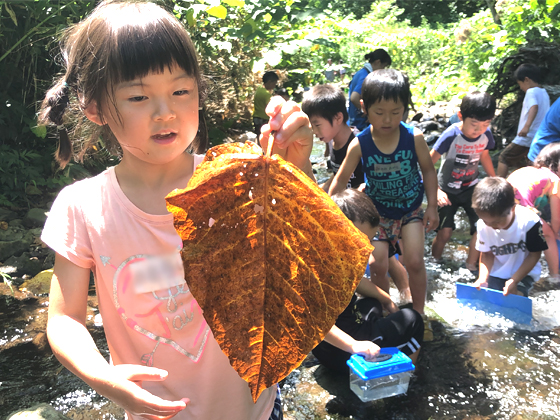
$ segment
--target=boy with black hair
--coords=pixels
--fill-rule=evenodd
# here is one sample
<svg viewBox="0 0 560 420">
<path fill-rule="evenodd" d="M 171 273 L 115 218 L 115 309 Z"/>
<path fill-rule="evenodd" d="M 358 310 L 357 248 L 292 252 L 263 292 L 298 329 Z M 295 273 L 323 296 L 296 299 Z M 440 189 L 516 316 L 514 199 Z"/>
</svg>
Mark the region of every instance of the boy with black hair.
<svg viewBox="0 0 560 420">
<path fill-rule="evenodd" d="M 488 151 L 494 148 L 495 142 L 489 127 L 495 113 L 496 107 L 495 99 L 486 93 L 478 92 L 473 92 L 466 95 L 462 100 L 458 117 L 460 121 L 447 128 L 430 151 L 430 155 L 434 164 L 443 156 L 443 161 L 440 166 L 438 174 L 438 194 L 437 198 L 440 223 L 432 245 L 432 256 L 437 260 L 441 260 L 444 248 L 455 228 L 454 217 L 459 207 L 464 209 L 469 219 L 471 239 L 469 245 L 469 251 L 465 265 L 475 276 L 477 275 L 479 254 L 476 250 L 476 223 L 478 218 L 471 205 L 473 190 L 478 181 L 479 167 L 479 161 L 489 176 L 495 176 L 494 168 Z"/>
<path fill-rule="evenodd" d="M 513 74 L 520 88 L 525 94 L 524 100 L 518 127 L 518 134 L 508 146 L 500 153 L 497 171 L 497 175 L 503 177 L 507 177 L 509 167 L 517 168 L 529 164 L 527 157 L 532 141 L 550 106 L 550 99 L 546 90 L 541 87 L 542 78 L 540 69 L 536 66 L 532 64 L 521 64 Z"/>
<path fill-rule="evenodd" d="M 480 218 L 477 223 L 478 237 L 476 247 L 481 253 L 479 278 L 474 284 L 477 288 L 486 287 L 497 290 L 503 290 L 504 295 L 513 294 L 518 294 L 526 296 L 534 283 L 540 279 L 541 267 L 539 260 L 542 251 L 548 249 L 542 230 L 540 218 L 535 212 L 525 207 L 515 204 L 515 192 L 513 186 L 505 179 L 498 177 L 489 177 L 484 179 L 475 187 L 472 199 L 472 206 Z"/>
<path fill-rule="evenodd" d="M 378 287 L 369 279 L 364 276 L 355 291 L 361 295 L 354 294 L 348 306 L 338 317 L 335 324 L 327 334 L 324 340 L 312 351 L 315 356 L 324 366 L 337 371 L 347 373 L 348 369 L 346 362 L 352 354 L 362 354 L 368 359 L 374 358 L 379 352 L 380 347 L 396 347 L 409 356 L 415 363 L 421 346 L 423 342 L 424 326 L 422 318 L 418 312 L 412 309 L 405 309 L 399 310 L 388 294 Z M 347 189 L 331 197 L 342 211 L 362 233 L 366 234 L 371 240 L 376 233 L 380 219 L 379 214 L 370 198 L 366 194 L 354 189 Z M 382 317 L 383 307 L 391 313 L 387 317 Z"/>
<path fill-rule="evenodd" d="M 263 86 L 257 88 L 254 97 L 254 110 L 253 114 L 254 132 L 259 138 L 261 133 L 261 129 L 263 125 L 268 123 L 269 118 L 265 111 L 272 95 L 271 93 L 276 86 L 279 78 L 275 71 L 268 71 L 264 73 L 262 80 L 263 82 Z"/>
<path fill-rule="evenodd" d="M 334 178 L 346 156 L 349 145 L 355 136 L 353 132 L 346 123 L 348 118 L 345 96 L 341 89 L 332 84 L 316 85 L 305 94 L 302 104 L 302 110 L 308 115 L 314 134 L 322 141 L 328 144 L 332 139 L 332 146 L 329 154 L 333 176 L 320 186 L 327 192 Z M 389 272 L 404 301 L 410 301 L 410 291 L 406 272 L 395 256 L 400 250 L 397 245 L 389 249 Z M 347 184 L 347 188 L 358 188 L 365 180 L 361 162 L 359 162 L 352 174 Z"/>
<path fill-rule="evenodd" d="M 348 115 L 346 107 L 346 99 L 341 89 L 331 84 L 324 84 L 315 86 L 305 93 L 302 105 L 303 112 L 307 114 L 311 123 L 313 132 L 319 139 L 327 144 L 332 140 L 334 141 L 330 150 L 330 160 L 332 169 L 334 174 L 328 181 L 321 185 L 322 189 L 327 192 L 346 155 L 349 144 L 355 136 L 351 129 L 346 123 L 348 119 Z M 347 187 L 358 188 L 364 181 L 364 174 L 360 163 L 353 172 L 348 183 Z"/>
</svg>

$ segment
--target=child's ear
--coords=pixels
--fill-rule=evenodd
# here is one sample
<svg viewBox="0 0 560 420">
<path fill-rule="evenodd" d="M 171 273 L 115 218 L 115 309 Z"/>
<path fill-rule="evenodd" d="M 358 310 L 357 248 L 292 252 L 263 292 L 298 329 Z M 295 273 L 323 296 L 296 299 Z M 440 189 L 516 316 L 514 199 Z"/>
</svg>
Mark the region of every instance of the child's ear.
<svg viewBox="0 0 560 420">
<path fill-rule="evenodd" d="M 460 120 L 463 121 L 463 117 L 461 111 L 458 111 L 457 114 Z"/>
<path fill-rule="evenodd" d="M 363 113 L 367 115 L 367 114 L 364 104 L 363 99 L 360 99 L 361 109 L 362 113 Z"/>
<path fill-rule="evenodd" d="M 98 125 L 105 125 L 99 115 L 98 110 L 97 102 L 92 100 L 83 110 L 86 117 L 87 118 L 92 122 Z"/>
<path fill-rule="evenodd" d="M 344 117 L 343 116 L 342 112 L 337 112 L 333 118 L 333 124 L 330 125 L 334 125 L 335 122 L 337 125 L 341 125 L 343 122 Z"/>
</svg>

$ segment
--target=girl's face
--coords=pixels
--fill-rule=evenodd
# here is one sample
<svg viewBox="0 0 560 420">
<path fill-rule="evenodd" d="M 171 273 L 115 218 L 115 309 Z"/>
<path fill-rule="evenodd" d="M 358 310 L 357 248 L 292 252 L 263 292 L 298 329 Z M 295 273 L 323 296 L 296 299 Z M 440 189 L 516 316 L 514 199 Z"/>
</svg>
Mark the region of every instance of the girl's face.
<svg viewBox="0 0 560 420">
<path fill-rule="evenodd" d="M 107 101 L 103 107 L 104 119 L 111 129 L 123 150 L 123 159 L 135 159 L 152 164 L 167 164 L 183 153 L 195 138 L 198 127 L 198 89 L 196 80 L 176 65 L 170 70 L 166 67 L 162 74 L 151 73 L 142 78 L 120 83 L 114 89 L 114 104 Z M 86 116 L 94 122 L 100 124 L 96 109 L 92 117 L 92 110 L 86 109 Z"/>
<path fill-rule="evenodd" d="M 404 111 L 404 106 L 401 101 L 396 102 L 392 100 L 387 100 L 383 99 L 376 102 L 368 108 L 365 112 L 370 123 L 374 131 L 382 135 L 388 135 L 399 129 L 399 127 Z"/>
</svg>

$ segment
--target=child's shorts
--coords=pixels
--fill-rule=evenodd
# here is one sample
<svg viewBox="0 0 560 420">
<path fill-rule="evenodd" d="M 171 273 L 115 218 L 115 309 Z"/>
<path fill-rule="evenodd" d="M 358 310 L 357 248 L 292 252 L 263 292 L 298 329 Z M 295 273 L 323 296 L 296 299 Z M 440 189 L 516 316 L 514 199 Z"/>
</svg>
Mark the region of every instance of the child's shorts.
<svg viewBox="0 0 560 420">
<path fill-rule="evenodd" d="M 424 322 L 421 315 L 415 310 L 406 308 L 382 318 L 382 306 L 375 298 L 362 298 L 355 303 L 362 315 L 359 319 L 348 317 L 337 319 L 335 325 L 358 341 L 371 341 L 381 347 L 397 347 L 405 354 L 409 356 L 419 350 L 423 343 L 424 327 Z M 317 359 L 326 367 L 332 370 L 344 373 L 348 372 L 346 361 L 350 358 L 351 354 L 323 341 L 311 351 Z"/>
<path fill-rule="evenodd" d="M 517 287 L 518 291 L 522 293 L 527 298 L 530 290 L 534 285 L 535 281 L 531 276 L 527 276 L 518 283 Z M 488 276 L 488 288 L 503 291 L 506 283 L 509 279 L 503 279 L 491 276 Z"/>
<path fill-rule="evenodd" d="M 529 163 L 527 156 L 529 151 L 529 147 L 519 145 L 515 143 L 509 143 L 500 154 L 498 158 L 499 162 L 511 167 L 520 167 L 527 166 Z"/>
<path fill-rule="evenodd" d="M 392 219 L 381 217 L 379 225 L 379 231 L 373 240 L 384 241 L 389 241 L 395 248 L 400 235 L 402 227 L 410 223 L 417 221 L 422 222 L 424 217 L 424 211 L 421 206 L 406 214 L 400 219 Z"/>
<path fill-rule="evenodd" d="M 472 198 L 474 187 L 473 187 L 457 194 L 447 194 L 448 198 L 451 203 L 451 205 L 438 208 L 440 223 L 438 229 L 435 231 L 445 228 L 451 228 L 454 230 L 456 227 L 454 217 L 459 207 L 462 207 L 465 211 L 468 217 L 470 226 L 470 234 L 473 235 L 476 231 L 476 222 L 478 221 L 478 217 L 472 206 Z"/>
</svg>

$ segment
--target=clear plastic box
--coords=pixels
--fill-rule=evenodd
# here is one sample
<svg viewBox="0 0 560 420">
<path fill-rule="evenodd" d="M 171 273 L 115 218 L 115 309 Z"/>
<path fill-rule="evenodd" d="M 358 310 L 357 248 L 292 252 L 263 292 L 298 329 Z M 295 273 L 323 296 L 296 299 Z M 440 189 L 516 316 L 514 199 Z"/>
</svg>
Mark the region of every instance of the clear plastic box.
<svg viewBox="0 0 560 420">
<path fill-rule="evenodd" d="M 350 389 L 364 402 L 371 401 L 406 393 L 408 389 L 410 378 L 415 368 L 410 358 L 396 348 L 382 348 L 377 361 L 373 362 L 369 362 L 359 355 L 352 355 L 347 363 L 350 368 Z"/>
</svg>

